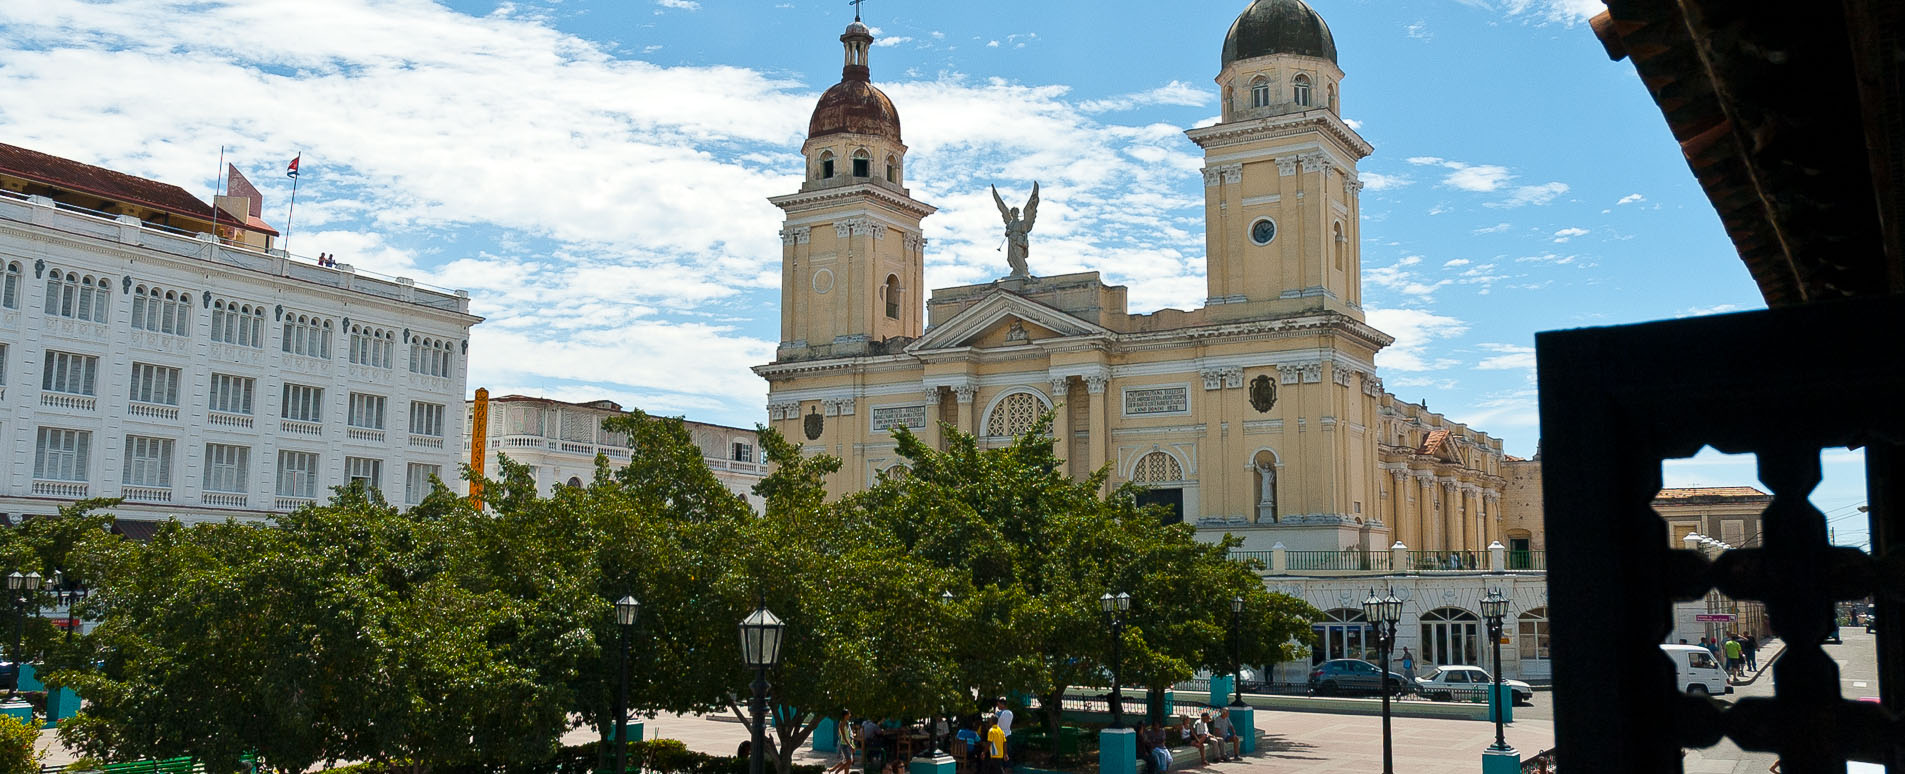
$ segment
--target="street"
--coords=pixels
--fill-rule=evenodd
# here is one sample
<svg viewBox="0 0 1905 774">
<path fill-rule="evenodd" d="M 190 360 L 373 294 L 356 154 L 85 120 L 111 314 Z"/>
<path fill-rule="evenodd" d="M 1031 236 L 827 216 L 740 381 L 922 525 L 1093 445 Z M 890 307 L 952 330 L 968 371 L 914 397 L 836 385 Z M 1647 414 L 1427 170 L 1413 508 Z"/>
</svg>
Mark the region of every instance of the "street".
<svg viewBox="0 0 1905 774">
<path fill-rule="evenodd" d="M 1824 644 L 1825 653 L 1837 661 L 1840 670 L 1842 695 L 1849 698 L 1878 695 L 1875 635 L 1865 633 L 1863 627 L 1841 627 L 1842 644 Z M 1683 769 L 1690 774 L 1760 774 L 1768 771 L 1778 758 L 1772 753 L 1749 752 L 1742 750 L 1729 739 L 1723 739 L 1711 748 L 1687 750 Z M 1747 697 L 1769 697 L 1774 695 L 1773 670 L 1767 669 L 1750 685 L 1739 686 L 1733 695 L 1723 698 L 1728 702 Z"/>
</svg>

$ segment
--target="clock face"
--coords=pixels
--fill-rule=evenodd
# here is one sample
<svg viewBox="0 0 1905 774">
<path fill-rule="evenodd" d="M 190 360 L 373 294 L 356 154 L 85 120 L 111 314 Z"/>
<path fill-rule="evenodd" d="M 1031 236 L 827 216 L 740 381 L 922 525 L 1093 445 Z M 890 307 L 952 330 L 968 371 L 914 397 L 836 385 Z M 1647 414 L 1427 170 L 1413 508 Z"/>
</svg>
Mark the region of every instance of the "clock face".
<svg viewBox="0 0 1905 774">
<path fill-rule="evenodd" d="M 1271 242 L 1276 234 L 1276 225 L 1272 220 L 1264 219 L 1255 222 L 1251 227 L 1250 236 L 1253 242 L 1259 245 L 1265 245 Z"/>
</svg>

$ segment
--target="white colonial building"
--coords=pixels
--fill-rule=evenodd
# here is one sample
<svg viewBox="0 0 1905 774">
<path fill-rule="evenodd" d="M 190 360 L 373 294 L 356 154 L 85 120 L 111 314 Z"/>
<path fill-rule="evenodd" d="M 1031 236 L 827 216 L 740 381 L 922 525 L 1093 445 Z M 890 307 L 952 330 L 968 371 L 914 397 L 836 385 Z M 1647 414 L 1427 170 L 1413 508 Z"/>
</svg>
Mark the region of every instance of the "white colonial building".
<svg viewBox="0 0 1905 774">
<path fill-rule="evenodd" d="M 605 456 L 612 468 L 628 464 L 630 448 L 626 434 L 604 430 L 603 420 L 626 413 L 621 405 L 609 400 L 576 403 L 519 395 L 508 395 L 489 399 L 484 455 L 484 472 L 493 478 L 499 474 L 499 455 L 529 466 L 543 492 L 559 485 L 582 486 L 593 477 L 596 454 Z M 763 500 L 751 490 L 767 473 L 755 430 L 684 420 L 684 425 L 715 477 L 732 491 L 744 497 L 757 513 L 764 510 Z M 466 436 L 464 443 L 467 458 L 469 441 Z M 477 410 L 473 401 L 468 410 Z"/>
<path fill-rule="evenodd" d="M 244 198 L 222 197 L 218 212 L 177 187 L 0 144 L 0 429 L 7 452 L 0 488 L 0 511 L 12 516 L 47 514 L 80 497 L 123 497 L 122 518 L 189 521 L 268 516 L 327 498 L 332 487 L 363 479 L 395 503 L 415 503 L 428 491 L 429 476 L 457 474 L 468 330 L 481 319 L 469 314 L 467 293 L 423 288 L 410 279 L 379 277 L 344 264 L 322 266 L 269 247 L 272 234 Z"/>
</svg>

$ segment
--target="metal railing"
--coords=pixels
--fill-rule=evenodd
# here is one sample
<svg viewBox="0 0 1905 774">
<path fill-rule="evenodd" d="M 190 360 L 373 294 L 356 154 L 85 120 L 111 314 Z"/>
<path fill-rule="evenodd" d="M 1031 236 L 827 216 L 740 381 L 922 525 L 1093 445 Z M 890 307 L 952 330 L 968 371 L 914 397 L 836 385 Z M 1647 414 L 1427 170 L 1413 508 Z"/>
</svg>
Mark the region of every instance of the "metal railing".
<svg viewBox="0 0 1905 774">
<path fill-rule="evenodd" d="M 1390 552 L 1366 552 L 1358 550 L 1342 551 L 1286 551 L 1287 569 L 1294 571 L 1360 571 L 1389 570 Z"/>
</svg>

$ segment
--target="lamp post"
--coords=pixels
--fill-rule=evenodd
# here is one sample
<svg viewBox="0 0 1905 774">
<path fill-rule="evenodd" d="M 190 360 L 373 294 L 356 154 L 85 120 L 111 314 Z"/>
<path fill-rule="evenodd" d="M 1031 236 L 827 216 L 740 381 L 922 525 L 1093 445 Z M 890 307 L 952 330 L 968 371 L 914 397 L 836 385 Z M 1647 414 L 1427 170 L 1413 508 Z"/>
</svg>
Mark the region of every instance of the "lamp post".
<svg viewBox="0 0 1905 774">
<path fill-rule="evenodd" d="M 50 586 L 56 592 L 59 604 L 65 607 L 67 614 L 65 640 L 69 645 L 79 624 L 76 608 L 77 604 L 85 599 L 90 590 L 81 582 L 69 580 L 57 569 L 50 578 Z"/>
<path fill-rule="evenodd" d="M 626 734 L 628 707 L 628 659 L 630 635 L 639 617 L 641 604 L 631 596 L 626 595 L 614 603 L 614 611 L 620 635 L 620 653 L 618 662 L 619 678 L 618 696 L 615 708 L 616 774 L 626 774 L 627 739 Z"/>
<path fill-rule="evenodd" d="M 941 738 L 939 734 L 940 722 L 933 722 L 929 731 L 931 738 L 931 745 L 926 757 L 938 757 L 941 753 Z M 942 612 L 946 612 L 957 599 L 956 595 L 950 590 L 944 590 L 939 598 Z M 939 721 L 946 721 L 947 714 L 942 704 L 939 714 Z"/>
<path fill-rule="evenodd" d="M 43 578 L 37 572 L 21 573 L 16 570 L 7 577 L 8 590 L 15 596 L 15 602 L 18 613 L 18 625 L 16 629 L 16 642 L 13 650 L 14 666 L 14 676 L 6 698 L 10 702 L 16 694 L 21 670 L 24 664 L 24 631 L 27 615 L 27 607 L 31 600 L 35 600 Z"/>
<path fill-rule="evenodd" d="M 1494 694 L 1491 698 L 1491 706 L 1495 714 L 1496 740 L 1490 750 L 1501 751 L 1513 750 L 1505 743 L 1504 730 L 1505 709 L 1500 706 L 1503 681 L 1501 665 L 1501 643 L 1504 619 L 1508 611 L 1509 601 L 1498 588 L 1490 591 L 1480 604 L 1493 644 L 1494 674 Z"/>
<path fill-rule="evenodd" d="M 1100 597 L 1101 609 L 1105 614 L 1112 636 L 1112 692 L 1111 696 L 1112 728 L 1123 728 L 1121 668 L 1121 647 L 1122 635 L 1125 625 L 1125 614 L 1129 610 L 1131 599 L 1129 594 L 1121 591 L 1115 595 L 1106 593 Z"/>
<path fill-rule="evenodd" d="M 739 625 L 745 664 L 755 670 L 755 679 L 752 685 L 752 722 L 750 774 L 763 774 L 765 761 L 765 718 L 767 710 L 766 694 L 769 687 L 766 678 L 766 671 L 779 663 L 784 623 L 764 607 L 764 602 L 757 602 L 757 609 L 747 616 Z"/>
<path fill-rule="evenodd" d="M 1244 598 L 1240 595 L 1233 597 L 1230 604 L 1232 613 L 1231 626 L 1231 646 L 1233 666 L 1233 699 L 1232 706 L 1237 707 L 1246 706 L 1241 697 L 1241 674 L 1240 633 L 1241 617 L 1245 604 Z"/>
<path fill-rule="evenodd" d="M 1383 766 L 1383 774 L 1393 774 L 1393 749 L 1391 729 L 1391 690 L 1389 684 L 1389 658 L 1401 617 L 1402 603 L 1391 587 L 1386 596 L 1378 598 L 1372 589 L 1363 604 L 1366 619 L 1374 624 L 1379 651 L 1382 706 Z"/>
</svg>

